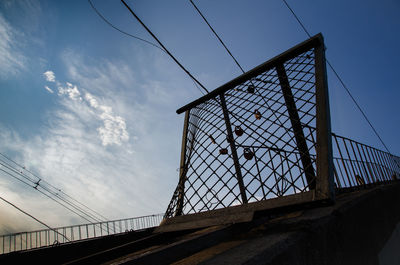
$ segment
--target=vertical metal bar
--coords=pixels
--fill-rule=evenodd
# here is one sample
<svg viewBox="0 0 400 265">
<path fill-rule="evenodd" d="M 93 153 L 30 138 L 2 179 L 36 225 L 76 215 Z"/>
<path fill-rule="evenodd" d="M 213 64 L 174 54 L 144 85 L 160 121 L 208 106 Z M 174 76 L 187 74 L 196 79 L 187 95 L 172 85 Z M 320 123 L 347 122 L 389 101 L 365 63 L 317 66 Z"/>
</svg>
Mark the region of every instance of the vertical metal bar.
<svg viewBox="0 0 400 265">
<path fill-rule="evenodd" d="M 387 170 L 382 162 L 380 157 L 379 154 L 379 153 L 374 147 L 372 150 L 375 155 L 377 159 L 378 164 L 379 164 L 382 171 L 382 176 L 383 180 L 385 180 L 386 182 L 387 178 L 386 176 L 387 174 Z"/>
<path fill-rule="evenodd" d="M 390 162 L 387 158 L 387 153 L 382 151 L 381 150 L 381 154 L 383 158 L 383 159 L 385 162 L 387 166 L 390 173 L 389 176 L 389 180 L 392 180 L 393 170 L 393 168 L 391 166 Z M 392 172 L 390 172 L 391 170 Z"/>
<path fill-rule="evenodd" d="M 316 161 L 317 175 L 316 185 L 317 195 L 316 193 L 317 198 L 321 196 L 333 201 L 335 198 L 334 178 L 333 171 L 332 137 L 331 130 L 331 121 L 329 99 L 327 77 L 325 53 L 325 48 L 322 35 L 319 38 L 320 41 L 318 46 L 314 48 L 315 58 L 315 75 L 316 97 L 316 116 L 317 138 L 316 153 L 317 157 Z"/>
<path fill-rule="evenodd" d="M 176 208 L 175 215 L 176 216 L 182 215 L 183 207 L 184 195 L 184 191 L 186 176 L 187 171 L 186 158 L 187 141 L 188 127 L 190 114 L 190 110 L 186 110 L 185 114 L 183 132 L 181 149 L 180 168 L 180 176 L 179 183 L 177 204 Z"/>
<path fill-rule="evenodd" d="M 232 154 L 233 161 L 235 168 L 236 172 L 236 176 L 237 178 L 241 196 L 243 204 L 247 204 L 248 202 L 243 181 L 243 179 L 240 166 L 236 148 L 234 141 L 234 139 L 231 125 L 229 115 L 226 104 L 225 98 L 223 94 L 220 94 L 221 105 L 224 117 L 226 127 L 227 131 L 228 140 Z"/>
<path fill-rule="evenodd" d="M 388 153 L 385 152 L 384 155 L 385 153 L 386 160 L 387 160 L 391 170 L 392 170 L 392 175 L 395 174 L 396 170 L 394 162 L 392 158 L 392 155 Z"/>
<path fill-rule="evenodd" d="M 365 180 L 364 175 L 368 173 L 364 172 L 363 172 L 363 171 L 359 163 L 359 161 L 357 157 L 357 153 L 355 151 L 353 144 L 354 141 L 350 141 L 350 145 L 353 152 L 355 158 L 355 162 L 359 171 L 360 176 L 363 180 L 364 184 L 368 183 Z M 362 174 L 361 174 L 362 172 L 364 173 Z M 360 160 L 361 162 L 361 157 Z"/>
<path fill-rule="evenodd" d="M 341 184 L 339 178 L 338 173 L 335 166 L 333 167 L 334 175 L 334 176 L 336 180 L 336 185 L 340 188 L 341 188 Z"/>
<path fill-rule="evenodd" d="M 387 158 L 387 153 L 383 151 L 381 151 L 381 155 L 384 161 L 384 162 L 387 166 L 387 168 L 389 172 L 388 180 L 390 181 L 392 180 L 393 170 L 391 166 L 390 162 Z"/>
<path fill-rule="evenodd" d="M 373 183 L 374 182 L 373 179 L 373 173 L 372 173 L 370 168 L 367 163 L 368 159 L 364 151 L 363 146 L 362 144 L 357 143 L 356 146 L 361 157 L 364 156 L 365 159 L 363 161 L 363 165 L 366 169 L 367 171 L 368 169 L 369 177 L 369 183 Z M 360 150 L 361 147 L 361 152 Z M 362 155 L 361 153 L 362 150 Z M 359 147 L 360 145 L 360 149 Z"/>
<path fill-rule="evenodd" d="M 294 99 L 286 72 L 283 64 L 277 64 L 276 68 L 283 94 L 285 102 L 291 123 L 296 141 L 297 147 L 300 153 L 300 157 L 308 185 L 309 189 L 315 189 L 316 185 L 315 173 L 314 170 L 304 134 L 303 130 Z"/>
<path fill-rule="evenodd" d="M 373 167 L 374 162 L 373 164 L 373 159 L 371 157 L 369 150 L 370 147 L 366 146 L 363 146 L 363 150 L 365 147 L 365 151 L 367 155 L 371 165 L 373 172 L 373 182 L 376 183 L 378 178 L 378 173 L 374 166 Z"/>
<path fill-rule="evenodd" d="M 343 162 L 341 159 L 336 159 L 335 158 L 336 166 L 333 168 L 335 168 L 338 175 L 339 175 L 339 174 L 340 172 L 340 177 L 338 176 L 338 180 L 337 178 L 338 183 L 337 184 L 339 188 L 342 188 L 343 185 L 345 188 L 345 174 L 343 174 L 339 161 L 340 160 Z M 342 179 L 343 183 L 341 181 Z"/>
<path fill-rule="evenodd" d="M 348 156 L 348 160 L 349 162 L 354 175 L 354 179 L 355 177 L 357 174 L 357 173 L 354 168 L 352 161 L 352 159 L 348 150 L 346 142 L 346 139 L 342 138 L 343 143 L 347 154 Z M 356 183 L 357 185 L 355 186 L 358 186 L 357 180 Z"/>
<path fill-rule="evenodd" d="M 379 164 L 375 154 L 374 155 L 373 148 L 370 148 L 368 149 L 373 159 L 374 164 L 376 167 L 377 168 L 376 171 L 378 171 L 377 177 L 379 181 L 382 181 L 384 177 L 384 174 L 380 165 Z"/>
<path fill-rule="evenodd" d="M 352 186 L 352 184 L 350 176 L 346 166 L 345 163 L 344 156 L 343 158 L 342 152 L 340 147 L 339 142 L 337 138 L 338 138 L 335 134 L 334 137 L 339 153 L 343 166 L 344 170 L 345 170 L 346 176 L 348 180 L 349 186 Z"/>
</svg>

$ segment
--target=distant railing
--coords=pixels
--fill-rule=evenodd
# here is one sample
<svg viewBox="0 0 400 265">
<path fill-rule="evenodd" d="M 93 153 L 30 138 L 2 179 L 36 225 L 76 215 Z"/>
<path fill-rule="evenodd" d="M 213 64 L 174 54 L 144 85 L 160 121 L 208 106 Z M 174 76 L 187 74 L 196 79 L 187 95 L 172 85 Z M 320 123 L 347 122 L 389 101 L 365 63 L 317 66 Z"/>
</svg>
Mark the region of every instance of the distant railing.
<svg viewBox="0 0 400 265">
<path fill-rule="evenodd" d="M 0 254 L 3 254 L 11 252 L 32 249 L 47 246 L 56 245 L 68 242 L 82 240 L 132 231 L 158 226 L 162 220 L 163 215 L 161 214 L 145 216 L 94 223 L 70 226 L 26 232 L 22 232 L 18 233 L 0 236 Z"/>
<path fill-rule="evenodd" d="M 334 163 L 334 173 L 336 188 L 346 188 L 360 186 L 385 182 L 399 179 L 400 173 L 400 158 L 391 154 L 377 149 L 342 136 L 332 134 L 332 143 L 334 154 L 333 165 Z"/>
</svg>

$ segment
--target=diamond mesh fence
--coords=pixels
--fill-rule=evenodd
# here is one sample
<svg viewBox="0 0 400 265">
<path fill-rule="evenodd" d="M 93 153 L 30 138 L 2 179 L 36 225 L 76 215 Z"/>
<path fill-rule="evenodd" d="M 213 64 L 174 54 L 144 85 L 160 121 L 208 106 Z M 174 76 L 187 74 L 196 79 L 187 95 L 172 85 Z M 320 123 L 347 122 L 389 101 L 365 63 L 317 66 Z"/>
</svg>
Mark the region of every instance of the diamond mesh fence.
<svg viewBox="0 0 400 265">
<path fill-rule="evenodd" d="M 332 134 L 330 130 L 330 119 L 322 36 L 318 35 L 248 72 L 181 109 L 177 113 L 186 111 L 179 182 L 165 214 L 165 218 L 181 215 L 196 213 L 250 203 L 285 197 L 302 193 L 313 192 L 312 199 L 330 199 L 335 188 L 344 188 L 397 179 L 400 173 L 399 158 L 349 139 Z"/>
</svg>

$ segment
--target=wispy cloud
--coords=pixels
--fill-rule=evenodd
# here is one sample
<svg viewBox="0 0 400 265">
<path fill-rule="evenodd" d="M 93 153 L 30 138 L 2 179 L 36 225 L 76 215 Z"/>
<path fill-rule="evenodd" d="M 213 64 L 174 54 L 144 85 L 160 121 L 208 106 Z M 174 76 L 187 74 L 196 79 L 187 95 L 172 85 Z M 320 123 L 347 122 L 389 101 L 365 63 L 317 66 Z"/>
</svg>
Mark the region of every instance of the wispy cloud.
<svg viewBox="0 0 400 265">
<path fill-rule="evenodd" d="M 139 72 L 133 66 L 117 61 L 97 61 L 90 64 L 81 56 L 70 51 L 64 59 L 69 82 L 61 82 L 55 78 L 55 82 L 50 82 L 48 86 L 57 97 L 58 107 L 46 113 L 48 123 L 42 126 L 41 133 L 25 139 L 11 129 L 2 127 L 0 131 L 0 149 L 9 154 L 49 182 L 111 219 L 157 213 L 165 210 L 176 184 L 179 161 L 181 126 L 181 117 L 174 112 L 177 102 L 188 96 L 185 87 L 192 86 L 189 79 L 187 84 L 179 84 L 174 80 L 149 80 L 141 78 Z M 54 226 L 65 225 L 85 221 L 77 219 L 60 207 L 37 194 L 31 187 L 33 194 L 25 197 L 15 197 L 15 202 L 28 207 L 32 214 Z M 3 187 L 12 193 L 25 194 L 23 185 L 19 183 L 8 184 Z M 173 71 L 168 77 L 177 75 Z"/>
<path fill-rule="evenodd" d="M 44 86 L 44 87 L 48 92 L 53 94 L 54 92 L 52 89 L 47 86 Z"/>
<path fill-rule="evenodd" d="M 129 134 L 127 131 L 126 121 L 123 117 L 114 114 L 111 106 L 103 105 L 98 103 L 98 99 L 94 96 L 88 92 L 84 92 L 85 95 L 82 99 L 81 93 L 77 86 L 67 82 L 65 86 L 61 85 L 61 83 L 55 79 L 55 75 L 53 71 L 46 71 L 43 75 L 47 81 L 57 83 L 58 89 L 58 95 L 61 96 L 67 95 L 66 96 L 75 101 L 77 100 L 82 101 L 82 104 L 86 104 L 94 110 L 91 113 L 95 119 L 100 119 L 103 123 L 103 125 L 97 128 L 98 135 L 102 142 L 102 145 L 106 146 L 114 144 L 119 145 L 129 140 Z M 53 93 L 53 90 L 47 86 L 44 87 L 50 92 Z"/>
<path fill-rule="evenodd" d="M 0 12 L 0 78 L 5 79 L 11 76 L 18 74 L 21 70 L 25 69 L 26 58 L 20 51 L 18 47 L 18 43 L 17 36 L 21 36 L 22 34 L 12 27 L 5 19 Z"/>
</svg>

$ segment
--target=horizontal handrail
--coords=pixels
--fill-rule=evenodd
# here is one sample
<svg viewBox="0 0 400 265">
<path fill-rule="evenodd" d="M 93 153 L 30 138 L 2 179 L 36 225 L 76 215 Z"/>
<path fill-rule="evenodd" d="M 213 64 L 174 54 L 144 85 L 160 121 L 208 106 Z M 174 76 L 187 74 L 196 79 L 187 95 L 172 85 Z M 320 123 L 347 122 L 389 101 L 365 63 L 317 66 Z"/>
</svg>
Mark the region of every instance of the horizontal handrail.
<svg viewBox="0 0 400 265">
<path fill-rule="evenodd" d="M 152 215 L 130 218 L 108 221 L 76 225 L 31 231 L 17 233 L 5 235 L 0 235 L 0 254 L 10 253 L 11 252 L 31 249 L 65 243 L 75 241 L 82 240 L 132 231 L 140 230 L 152 227 L 158 226 L 164 217 L 161 213 Z"/>
</svg>

